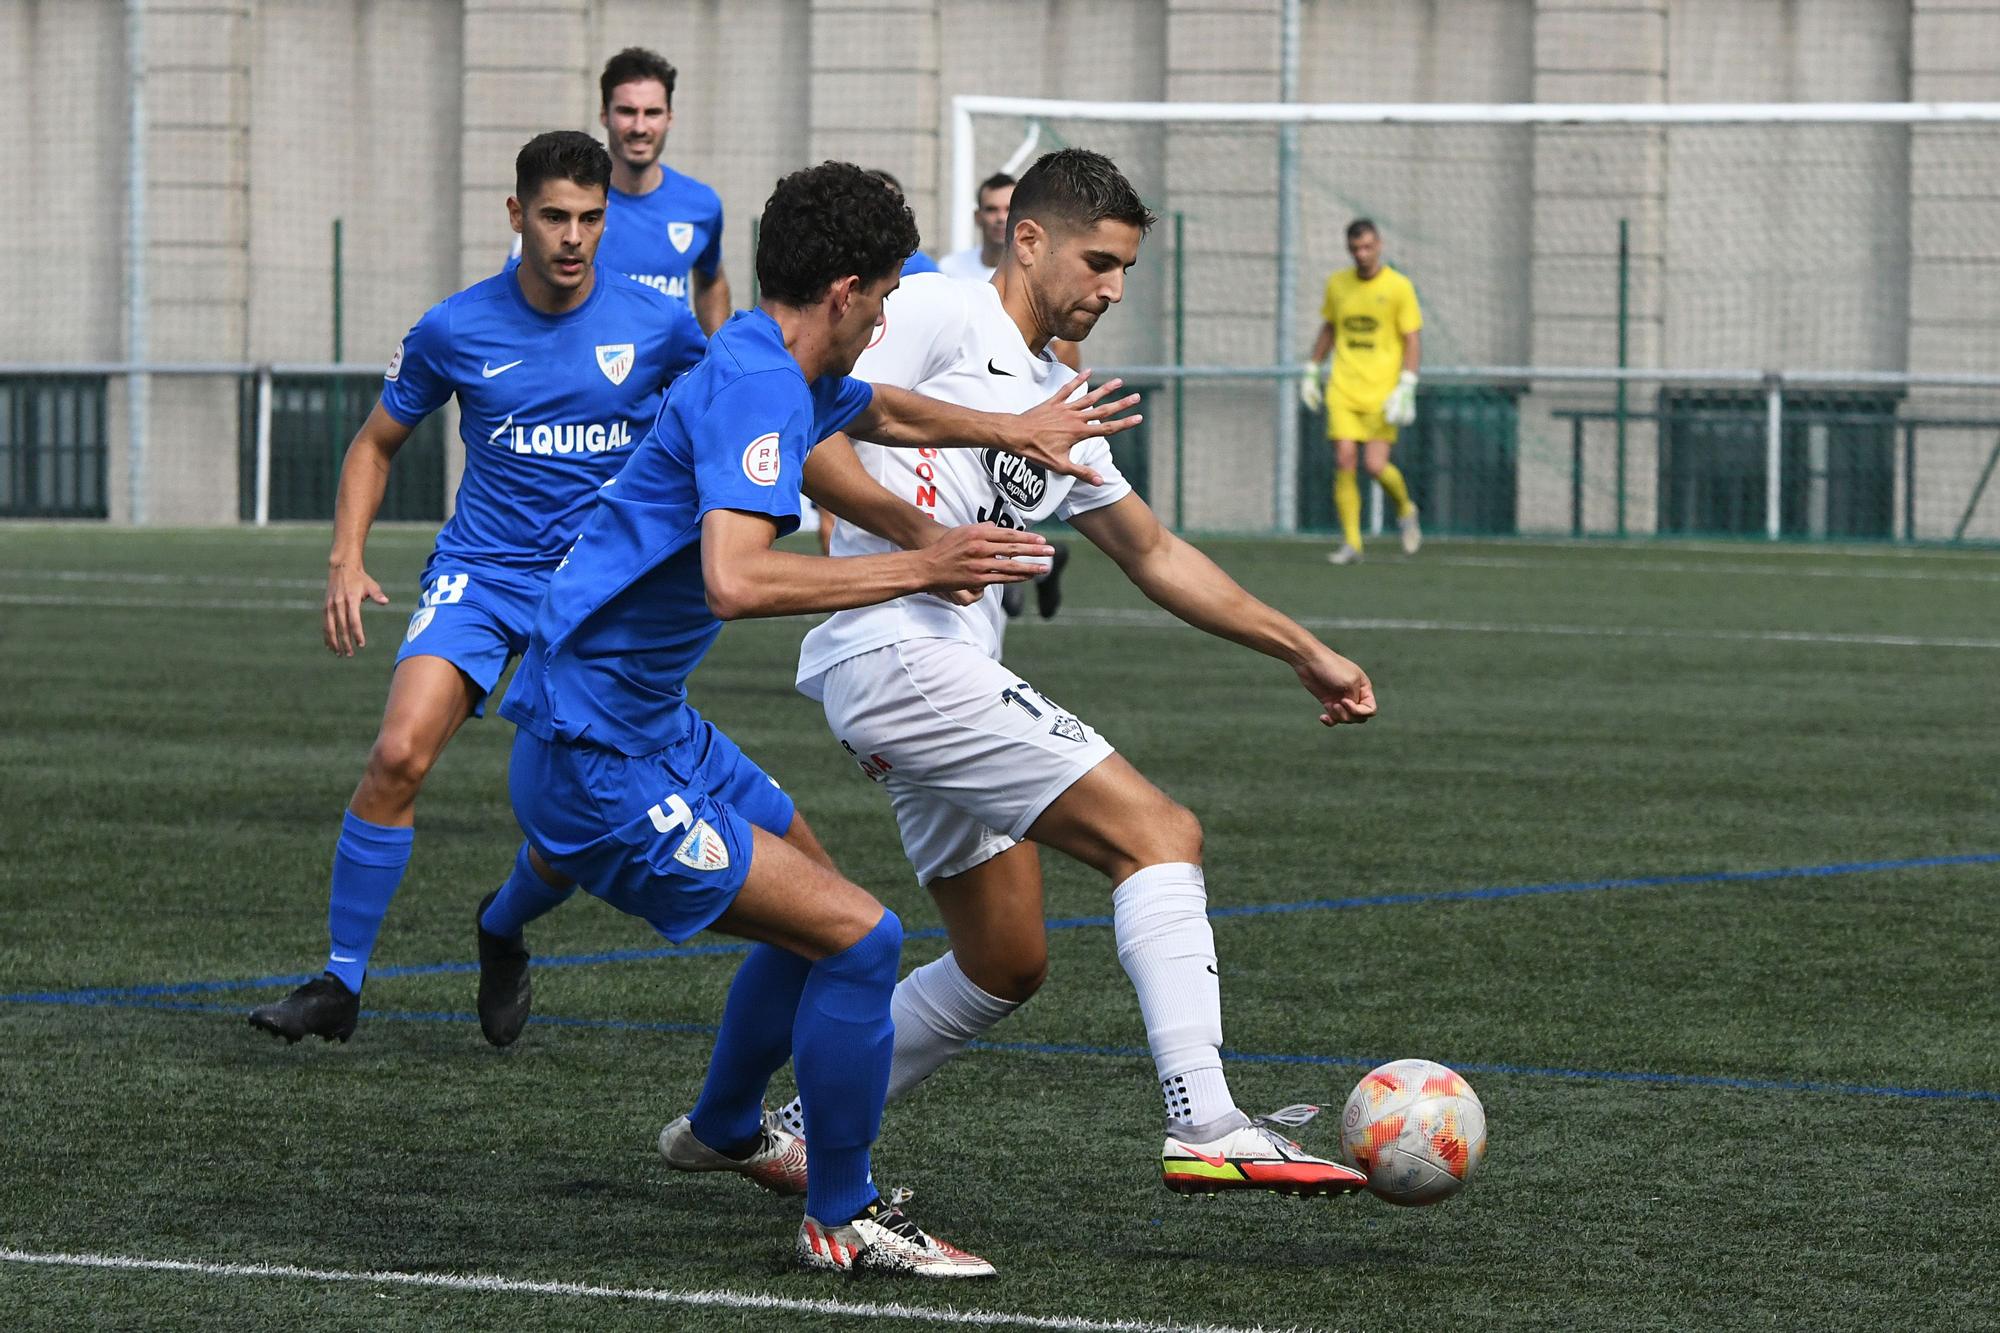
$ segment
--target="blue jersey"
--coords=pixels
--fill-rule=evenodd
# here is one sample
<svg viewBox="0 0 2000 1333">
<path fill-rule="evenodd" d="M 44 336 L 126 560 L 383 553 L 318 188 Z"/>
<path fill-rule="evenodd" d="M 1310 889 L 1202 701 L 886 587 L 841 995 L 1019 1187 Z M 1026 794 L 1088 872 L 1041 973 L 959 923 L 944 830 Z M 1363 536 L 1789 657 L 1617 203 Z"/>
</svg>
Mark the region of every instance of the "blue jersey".
<svg viewBox="0 0 2000 1333">
<path fill-rule="evenodd" d="M 939 272 L 939 268 L 936 262 L 921 251 L 915 251 L 907 258 L 901 267 L 899 276 L 910 276 L 914 274 Z"/>
<path fill-rule="evenodd" d="M 666 294 L 692 309 L 691 270 L 712 278 L 721 263 L 723 216 L 719 195 L 707 185 L 662 165 L 662 184 L 645 195 L 630 195 L 613 188 L 609 190 L 603 236 L 596 256 L 599 266 L 611 268 Z"/>
<path fill-rule="evenodd" d="M 655 291 L 600 267 L 590 296 L 575 310 L 552 316 L 529 305 L 511 269 L 459 292 L 428 310 L 400 344 L 387 370 L 380 402 L 391 417 L 410 427 L 457 395 L 465 463 L 454 512 L 437 536 L 437 555 L 544 572 L 557 563 L 580 529 L 585 508 L 599 487 L 615 475 L 657 414 L 666 385 L 700 359 L 706 341 L 690 312 Z"/>
<path fill-rule="evenodd" d="M 814 444 L 845 427 L 873 401 L 869 384 L 841 375 L 806 382 L 774 319 L 759 310 L 737 313 L 713 338 L 704 360 L 673 388 L 656 422 L 615 481 L 603 491 L 572 551 L 552 577 L 521 667 L 502 707 L 502 715 L 543 740 L 588 743 L 633 756 L 651 754 L 682 739 L 692 722 L 684 684 L 722 627 L 707 605 L 699 539 L 702 517 L 717 508 L 769 515 L 783 534 L 798 526 L 801 470 Z"/>
</svg>

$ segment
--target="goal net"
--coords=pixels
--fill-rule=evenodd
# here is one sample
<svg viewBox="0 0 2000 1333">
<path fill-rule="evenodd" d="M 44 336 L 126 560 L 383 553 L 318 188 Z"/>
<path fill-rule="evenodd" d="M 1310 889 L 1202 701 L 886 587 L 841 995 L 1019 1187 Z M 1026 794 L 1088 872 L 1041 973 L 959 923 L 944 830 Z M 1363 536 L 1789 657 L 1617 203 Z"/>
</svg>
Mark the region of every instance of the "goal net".
<svg viewBox="0 0 2000 1333">
<path fill-rule="evenodd" d="M 1387 261 L 1412 279 L 1423 307 L 1424 408 L 1400 455 L 1440 526 L 1475 531 L 1712 531 L 1794 536 L 1951 537 L 2000 423 L 2000 179 L 2000 108 L 1990 104 L 1801 104 L 1726 106 L 1445 106 L 1101 104 L 976 97 L 956 102 L 952 219 L 966 230 L 978 179 L 1062 145 L 1096 148 L 1117 162 L 1164 221 L 1147 243 L 1126 304 L 1093 335 L 1089 362 L 1155 369 L 1149 465 L 1155 504 L 1192 528 L 1323 527 L 1328 464 L 1319 422 L 1294 412 L 1280 378 L 1313 344 L 1327 275 L 1349 266 L 1344 229 L 1357 217 L 1376 222 Z M 2000 537 L 2000 511 L 1967 525 Z"/>
</svg>

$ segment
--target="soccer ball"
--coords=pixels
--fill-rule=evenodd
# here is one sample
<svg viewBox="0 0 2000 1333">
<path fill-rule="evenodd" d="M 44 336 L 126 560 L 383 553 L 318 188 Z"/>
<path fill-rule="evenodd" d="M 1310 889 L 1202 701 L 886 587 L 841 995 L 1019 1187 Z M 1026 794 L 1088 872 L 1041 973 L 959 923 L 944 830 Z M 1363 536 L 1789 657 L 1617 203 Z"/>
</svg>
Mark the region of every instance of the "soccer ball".
<svg viewBox="0 0 2000 1333">
<path fill-rule="evenodd" d="M 1483 1158 L 1486 1142 L 1485 1114 L 1481 1102 L 1468 1083 L 1450 1068 L 1427 1060 L 1405 1059 L 1382 1065 L 1362 1078 L 1344 1104 L 1341 1127 L 1341 1151 L 1344 1162 L 1367 1173 L 1369 1191 L 1390 1204 L 1413 1206 L 1432 1204 L 1458 1192 Z"/>
</svg>

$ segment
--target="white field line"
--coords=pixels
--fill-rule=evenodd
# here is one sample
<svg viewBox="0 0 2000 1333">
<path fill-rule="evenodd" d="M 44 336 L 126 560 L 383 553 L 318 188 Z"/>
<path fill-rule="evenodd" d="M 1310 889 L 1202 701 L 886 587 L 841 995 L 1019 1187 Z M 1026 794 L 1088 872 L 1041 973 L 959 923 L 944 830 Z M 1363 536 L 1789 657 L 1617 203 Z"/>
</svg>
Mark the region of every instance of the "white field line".
<svg viewBox="0 0 2000 1333">
<path fill-rule="evenodd" d="M 1308 629 L 1329 631 L 1374 630 L 1428 633 L 1510 634 L 1562 637 L 1786 643 L 1825 645 L 2000 650 L 2000 639 L 1864 634 L 1771 630 L 1712 630 L 1669 628 L 1332 617 L 1300 617 L 1297 622 Z M 1111 625 L 1152 629 L 1187 628 L 1181 621 L 1164 612 L 1141 609 L 1065 608 L 1055 620 L 1045 622 L 1022 620 L 1019 624 L 1034 624 L 1038 629 Z"/>
<path fill-rule="evenodd" d="M 2000 639 L 1768 630 L 1709 630 L 1635 626 L 1631 627 L 1371 618 L 1301 617 L 1298 623 L 1309 629 L 1325 631 L 1394 631 L 1420 633 L 1506 634 L 1585 638 L 1788 643 L 1813 645 L 2000 650 Z M 0 605 L 53 607 L 70 609 L 321 612 L 322 602 L 263 600 L 177 600 L 0 593 Z M 1034 621 L 1030 634 L 1050 629 L 1114 626 L 1143 629 L 1187 628 L 1177 619 L 1161 611 L 1081 607 L 1066 610 L 1053 622 Z M 367 614 L 401 615 L 395 606 L 381 608 L 366 606 Z M 760 625 L 783 625 L 793 617 L 747 622 Z"/>
<path fill-rule="evenodd" d="M 619 1300 L 675 1306 L 770 1311 L 908 1321 L 962 1327 L 1023 1328 L 1068 1331 L 1072 1333 L 1272 1333 L 1265 1328 L 1085 1318 L 902 1305 L 897 1303 L 788 1298 L 732 1291 L 609 1287 L 584 1284 L 519 1280 L 495 1276 L 376 1271 L 323 1270 L 278 1265 L 159 1260 L 114 1255 L 30 1252 L 0 1247 L 0 1263 L 224 1277 L 403 1286 L 472 1292 Z"/>
<path fill-rule="evenodd" d="M 49 607 L 77 609 L 116 609 L 190 611 L 257 611 L 318 612 L 323 610 L 323 603 L 315 601 L 243 600 L 205 599 L 195 600 L 134 597 L 78 597 L 53 594 L 24 594 L 0 593 L 0 605 Z"/>
<path fill-rule="evenodd" d="M 198 575 L 126 571 L 0 569 L 0 578 L 33 582 L 126 584 L 150 586 L 229 587 L 303 589 L 322 590 L 325 586 L 325 579 L 279 578 L 254 576 Z"/>
<path fill-rule="evenodd" d="M 1928 582 L 2000 583 L 2000 570 L 1986 571 L 1809 567 L 1793 568 L 1778 564 L 1701 563 L 1641 559 L 1594 561 L 1497 556 L 1458 556 L 1442 555 L 1422 557 L 1421 564 L 1468 568 L 1553 570 L 1597 574 L 1646 573 L 1857 579 Z"/>
</svg>

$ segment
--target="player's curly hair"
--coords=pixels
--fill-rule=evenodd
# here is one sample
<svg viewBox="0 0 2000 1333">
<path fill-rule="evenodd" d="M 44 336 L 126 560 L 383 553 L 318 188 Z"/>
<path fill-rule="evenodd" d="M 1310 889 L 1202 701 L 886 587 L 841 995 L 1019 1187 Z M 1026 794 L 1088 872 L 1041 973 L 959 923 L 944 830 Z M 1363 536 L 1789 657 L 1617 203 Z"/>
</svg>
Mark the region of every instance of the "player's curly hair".
<svg viewBox="0 0 2000 1333">
<path fill-rule="evenodd" d="M 608 60 L 600 76 L 601 109 L 608 109 L 613 90 L 623 84 L 650 80 L 660 82 L 663 86 L 667 106 L 671 109 L 678 71 L 661 55 L 647 48 L 633 46 L 620 51 Z"/>
<path fill-rule="evenodd" d="M 762 213 L 755 263 L 761 295 L 792 306 L 808 306 L 820 299 L 834 282 L 854 274 L 868 283 L 896 273 L 920 243 L 917 223 L 901 195 L 873 174 L 851 163 L 828 161 L 780 179 Z"/>
<path fill-rule="evenodd" d="M 608 152 L 593 136 L 577 131 L 564 130 L 545 132 L 530 140 L 518 153 L 516 160 L 515 198 L 525 203 L 549 180 L 564 179 L 585 187 L 608 191 L 611 172 L 611 160 Z"/>
<path fill-rule="evenodd" d="M 1042 155 L 1017 181 L 1009 209 L 1008 228 L 1010 236 L 1020 221 L 1031 218 L 1050 230 L 1081 231 L 1107 220 L 1125 222 L 1145 233 L 1158 219 L 1143 203 L 1135 189 L 1107 156 L 1087 149 L 1067 148 Z"/>
</svg>

